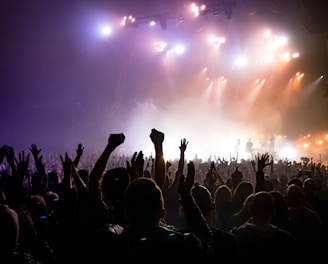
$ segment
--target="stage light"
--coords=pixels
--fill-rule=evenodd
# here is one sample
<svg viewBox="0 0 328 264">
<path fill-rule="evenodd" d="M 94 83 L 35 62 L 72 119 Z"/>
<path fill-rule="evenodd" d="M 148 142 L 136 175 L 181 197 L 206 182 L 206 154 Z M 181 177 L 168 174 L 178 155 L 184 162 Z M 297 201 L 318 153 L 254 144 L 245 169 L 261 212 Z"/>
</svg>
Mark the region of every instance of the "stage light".
<svg viewBox="0 0 328 264">
<path fill-rule="evenodd" d="M 281 36 L 283 37 L 279 37 L 277 40 L 277 43 L 280 45 L 285 45 L 288 41 L 287 37 Z"/>
<path fill-rule="evenodd" d="M 238 67 L 243 67 L 247 65 L 247 58 L 245 57 L 240 57 L 235 60 L 235 65 Z"/>
<path fill-rule="evenodd" d="M 262 60 L 261 61 L 266 64 L 272 63 L 274 60 L 274 56 L 270 54 L 266 55 L 262 58 Z"/>
<path fill-rule="evenodd" d="M 101 30 L 101 34 L 104 36 L 109 36 L 110 35 L 112 31 L 111 27 L 107 26 L 103 26 Z"/>
<path fill-rule="evenodd" d="M 174 49 L 175 54 L 178 54 L 179 55 L 184 53 L 185 51 L 185 47 L 182 45 L 177 45 Z"/>
<path fill-rule="evenodd" d="M 212 35 L 211 34 L 210 39 L 209 41 L 212 46 L 213 46 L 214 50 L 218 50 L 221 44 L 225 42 L 225 37 L 218 37 L 214 35 Z"/>
<path fill-rule="evenodd" d="M 284 52 L 281 57 L 282 60 L 286 62 L 289 62 L 290 60 L 290 53 L 288 52 Z"/>
<path fill-rule="evenodd" d="M 292 58 L 298 58 L 300 56 L 299 53 L 296 52 L 292 54 Z"/>
<path fill-rule="evenodd" d="M 206 14 L 206 6 L 207 5 L 203 4 L 200 6 L 199 6 L 194 3 L 192 3 L 191 6 L 191 12 L 193 13 L 194 17 L 198 17 L 198 16 Z"/>
<path fill-rule="evenodd" d="M 167 47 L 167 43 L 162 41 L 155 41 L 153 44 L 156 52 L 160 52 L 165 51 L 163 50 Z"/>
<path fill-rule="evenodd" d="M 136 21 L 136 18 L 134 16 L 130 15 L 131 16 L 124 16 L 122 20 L 122 26 L 132 26 L 136 28 L 138 25 Z"/>
</svg>

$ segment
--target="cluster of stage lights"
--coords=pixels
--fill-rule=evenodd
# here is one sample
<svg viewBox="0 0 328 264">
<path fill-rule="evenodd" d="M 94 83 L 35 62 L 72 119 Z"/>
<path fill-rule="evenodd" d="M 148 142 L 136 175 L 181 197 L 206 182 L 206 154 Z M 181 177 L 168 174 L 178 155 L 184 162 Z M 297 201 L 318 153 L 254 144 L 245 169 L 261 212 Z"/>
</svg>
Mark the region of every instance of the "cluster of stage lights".
<svg viewBox="0 0 328 264">
<path fill-rule="evenodd" d="M 160 27 L 164 30 L 167 29 L 167 20 L 172 19 L 176 19 L 180 22 L 183 22 L 190 13 L 192 17 L 198 17 L 204 15 L 212 14 L 214 16 L 218 16 L 224 14 L 227 19 L 231 19 L 232 15 L 233 8 L 235 8 L 236 4 L 234 0 L 221 0 L 216 2 L 212 4 L 203 4 L 199 5 L 193 2 L 190 6 L 190 10 L 187 15 L 181 14 L 175 14 L 167 13 L 137 18 L 131 15 L 129 16 L 124 16 L 121 24 L 125 27 L 129 26 L 136 28 L 141 24 L 147 23 L 151 26 L 155 26 L 159 22 Z"/>
<path fill-rule="evenodd" d="M 287 37 L 283 36 L 277 36 L 273 35 L 271 31 L 267 30 L 262 36 L 262 39 L 258 39 L 258 44 L 252 49 L 251 47 L 246 53 L 248 54 L 240 54 L 235 56 L 232 60 L 231 68 L 235 69 L 236 68 L 246 67 L 248 65 L 270 65 L 282 63 L 288 63 L 292 60 L 297 58 L 301 55 L 297 52 L 289 51 L 288 46 L 288 41 Z M 185 52 L 185 47 L 181 44 L 170 49 L 169 43 L 165 41 L 154 41 L 153 46 L 156 52 L 163 52 L 166 54 L 181 54 Z M 220 47 L 226 43 L 226 37 L 213 34 L 209 34 L 207 38 L 206 42 L 211 49 L 215 52 L 220 52 Z M 299 79 L 304 77 L 300 75 L 296 77 Z M 259 46 L 262 49 L 258 49 Z"/>
<path fill-rule="evenodd" d="M 287 63 L 294 59 L 299 57 L 299 52 L 290 52 L 287 48 L 288 39 L 284 36 L 274 36 L 271 31 L 267 30 L 264 34 L 264 38 L 257 40 L 256 47 L 252 50 L 244 51 L 248 54 L 240 54 L 239 56 L 232 58 L 231 67 L 234 68 L 243 67 L 250 64 L 268 64 L 283 62 Z M 138 18 L 132 15 L 123 17 L 121 21 L 121 27 L 127 27 L 138 28 L 142 23 L 148 27 L 157 27 L 158 23 L 162 29 L 167 29 L 167 19 L 177 19 L 179 23 L 181 22 L 185 22 L 186 18 L 197 19 L 199 16 L 211 14 L 216 16 L 223 13 L 229 20 L 231 17 L 233 8 L 235 7 L 235 1 L 219 1 L 219 4 L 210 5 L 191 3 L 188 15 L 162 14 Z M 174 46 L 169 43 L 171 41 L 161 40 L 155 40 L 152 44 L 154 51 L 167 55 L 171 54 L 180 55 L 186 52 L 186 47 L 181 43 Z M 219 52 L 221 46 L 226 43 L 226 37 L 215 34 L 209 34 L 205 40 L 207 43 L 214 51 Z M 110 36 L 112 32 L 112 28 L 109 26 L 103 26 L 100 33 L 104 36 Z M 263 47 L 260 49 L 257 47 Z"/>
<path fill-rule="evenodd" d="M 267 30 L 264 35 L 264 39 L 258 39 L 258 45 L 248 51 L 249 54 L 236 57 L 234 61 L 234 67 L 241 67 L 247 65 L 251 61 L 256 64 L 267 64 L 278 63 L 282 62 L 289 63 L 293 59 L 297 58 L 301 55 L 297 52 L 289 51 L 287 46 L 288 42 L 288 38 L 284 36 L 277 36 L 272 34 L 271 30 Z M 258 49 L 259 46 L 262 49 Z M 249 57 L 253 57 L 250 59 Z"/>
</svg>

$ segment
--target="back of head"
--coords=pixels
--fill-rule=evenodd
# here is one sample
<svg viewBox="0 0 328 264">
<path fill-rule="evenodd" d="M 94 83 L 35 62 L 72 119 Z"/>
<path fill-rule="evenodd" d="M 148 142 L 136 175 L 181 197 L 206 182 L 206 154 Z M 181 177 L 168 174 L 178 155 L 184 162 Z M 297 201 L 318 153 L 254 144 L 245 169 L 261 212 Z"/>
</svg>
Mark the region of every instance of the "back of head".
<svg viewBox="0 0 328 264">
<path fill-rule="evenodd" d="M 248 195 L 244 201 L 243 206 L 243 207 L 248 208 L 249 208 L 253 201 L 254 194 L 249 194 L 251 195 Z"/>
<path fill-rule="evenodd" d="M 237 202 L 238 204 L 242 205 L 245 200 L 249 195 L 254 193 L 254 187 L 252 183 L 250 181 L 246 180 L 242 180 L 236 187 L 234 190 L 233 195 L 233 201 Z"/>
<path fill-rule="evenodd" d="M 266 191 L 261 191 L 254 194 L 250 207 L 251 213 L 254 219 L 267 219 L 273 217 L 275 210 L 275 206 L 274 199 L 272 195 Z"/>
<path fill-rule="evenodd" d="M 52 217 L 56 215 L 57 211 L 57 209 L 59 202 L 59 194 L 56 192 L 52 191 L 48 191 L 43 194 L 44 201 L 45 201 L 48 213 L 48 217 Z"/>
<path fill-rule="evenodd" d="M 202 185 L 200 185 L 197 181 L 192 188 L 191 191 L 193 197 L 196 203 L 205 217 L 214 209 L 212 200 L 212 196 L 210 192 L 206 186 Z"/>
<path fill-rule="evenodd" d="M 281 181 L 277 178 L 274 178 L 270 179 L 270 180 L 273 186 L 273 191 L 278 190 L 280 190 Z"/>
<path fill-rule="evenodd" d="M 1 221 L 0 228 L 0 255 L 2 256 L 9 255 L 13 255 L 16 249 L 17 243 L 18 243 L 19 233 L 19 222 L 17 213 L 12 209 L 8 206 L 4 204 L 0 204 L 0 217 Z"/>
<path fill-rule="evenodd" d="M 123 198 L 125 190 L 129 183 L 129 175 L 127 169 L 123 167 L 116 167 L 118 168 L 113 168 L 106 171 L 102 179 L 102 191 L 105 196 L 109 199 L 114 202 Z"/>
<path fill-rule="evenodd" d="M 234 189 L 243 179 L 243 174 L 242 172 L 238 170 L 238 167 L 231 175 L 232 185 Z"/>
<path fill-rule="evenodd" d="M 288 221 L 289 216 L 287 200 L 286 200 L 285 196 L 283 196 L 281 192 L 277 191 L 270 191 L 269 193 L 273 196 L 275 204 L 275 215 L 273 216 L 272 223 L 280 227 L 281 224 L 286 224 Z"/>
<path fill-rule="evenodd" d="M 315 192 L 317 188 L 316 187 L 316 182 L 311 178 L 306 178 L 303 183 L 303 191 L 306 196 L 312 196 Z"/>
<path fill-rule="evenodd" d="M 25 203 L 31 214 L 32 218 L 38 218 L 45 219 L 48 214 L 48 210 L 46 201 L 44 197 L 45 196 L 43 196 L 39 194 L 32 194 L 26 198 L 26 202 Z"/>
<path fill-rule="evenodd" d="M 40 234 L 45 231 L 46 231 L 48 223 L 48 209 L 47 204 L 43 196 L 39 194 L 32 194 L 27 197 L 25 202 L 26 206 L 29 211 L 34 224 L 37 230 Z"/>
<path fill-rule="evenodd" d="M 124 203 L 125 201 L 125 212 L 129 223 L 137 223 L 145 225 L 154 224 L 158 223 L 160 219 L 164 217 L 164 201 L 161 189 L 152 178 L 143 177 L 132 180 L 129 184 L 125 192 Z"/>
<path fill-rule="evenodd" d="M 303 203 L 303 193 L 302 188 L 295 184 L 291 184 L 287 189 L 287 201 L 289 206 L 292 207 L 297 207 L 302 205 Z"/>
<path fill-rule="evenodd" d="M 222 204 L 224 207 L 226 204 L 230 204 L 232 200 L 232 192 L 230 188 L 226 185 L 220 185 L 216 190 L 214 196 L 214 200 L 216 208 L 220 208 Z"/>
<path fill-rule="evenodd" d="M 301 180 L 298 178 L 293 178 L 289 180 L 287 184 L 287 188 L 293 184 L 298 186 L 298 187 L 302 188 L 303 184 Z"/>
</svg>

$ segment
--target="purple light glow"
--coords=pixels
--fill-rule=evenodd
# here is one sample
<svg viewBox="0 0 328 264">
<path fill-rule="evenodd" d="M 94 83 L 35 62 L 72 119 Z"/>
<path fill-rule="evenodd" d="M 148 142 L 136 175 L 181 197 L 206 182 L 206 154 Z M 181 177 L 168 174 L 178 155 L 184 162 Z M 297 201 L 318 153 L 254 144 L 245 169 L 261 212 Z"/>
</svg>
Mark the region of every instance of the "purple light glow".
<svg viewBox="0 0 328 264">
<path fill-rule="evenodd" d="M 153 127 L 165 132 L 164 152 L 168 158 L 178 157 L 180 138 L 186 138 L 189 142 L 187 154 L 190 159 L 196 155 L 204 159 L 208 156 L 215 155 L 227 158 L 233 153 L 236 140 L 240 138 L 243 144 L 251 137 L 257 145 L 258 150 L 265 151 L 271 135 L 285 135 L 295 146 L 300 138 L 309 133 L 318 135 L 328 133 L 328 104 L 321 84 L 323 80 L 315 82 L 321 75 L 327 74 L 327 58 L 324 33 L 312 33 L 305 30 L 301 20 L 297 16 L 297 9 L 284 9 L 281 2 L 277 9 L 254 0 L 247 5 L 239 0 L 230 20 L 223 16 L 214 17 L 210 15 L 187 18 L 181 24 L 169 17 L 167 21 L 167 27 L 164 31 L 158 23 L 153 27 L 143 23 L 135 27 L 122 27 L 121 20 L 124 15 L 133 13 L 137 18 L 161 14 L 173 14 L 187 12 L 187 3 L 169 1 L 164 5 L 155 0 L 145 9 L 145 1 L 135 1 L 135 7 L 125 1 L 115 4 L 104 1 L 85 1 L 62 3 L 55 1 L 7 1 L 0 11 L 0 33 L 3 37 L 0 44 L 1 94 L 0 104 L 2 128 L 0 134 L 2 144 L 11 145 L 20 150 L 27 150 L 33 142 L 43 149 L 62 153 L 74 150 L 78 143 L 85 145 L 85 150 L 96 151 L 103 149 L 110 133 L 126 133 L 126 141 L 120 152 L 129 154 L 142 149 L 147 156 L 154 152 L 148 135 Z M 280 60 L 267 67 L 260 63 L 260 58 L 268 58 L 266 53 L 261 53 L 264 43 L 259 40 L 260 33 L 266 28 L 271 28 L 271 33 L 284 32 L 284 45 L 279 51 L 290 54 L 284 62 Z M 187 46 L 182 57 L 164 53 L 175 43 L 183 39 Z M 247 64 L 242 69 L 233 65 L 234 58 L 242 54 L 247 56 Z M 167 43 L 162 53 L 154 51 L 154 42 L 160 40 Z M 225 40 L 212 47 L 208 40 L 212 33 Z M 293 78 L 296 72 L 305 73 L 299 84 Z M 97 37 L 99 25 L 106 26 L 101 32 L 107 34 L 105 38 Z M 328 149 L 320 149 L 321 153 L 328 156 Z M 310 154 L 297 149 L 300 156 Z M 261 84 L 253 85 L 256 79 L 262 80 Z M 109 23 L 111 30 L 104 21 Z"/>
</svg>

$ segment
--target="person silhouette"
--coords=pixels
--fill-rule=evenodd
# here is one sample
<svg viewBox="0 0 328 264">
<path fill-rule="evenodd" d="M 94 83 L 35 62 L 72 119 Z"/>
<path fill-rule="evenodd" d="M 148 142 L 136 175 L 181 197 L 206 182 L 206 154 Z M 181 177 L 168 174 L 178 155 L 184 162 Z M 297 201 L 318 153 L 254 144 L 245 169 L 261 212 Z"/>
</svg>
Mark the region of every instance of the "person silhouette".
<svg viewBox="0 0 328 264">
<path fill-rule="evenodd" d="M 250 137 L 246 143 L 246 147 L 245 151 L 248 155 L 248 156 L 251 160 L 253 157 L 253 150 L 254 152 L 253 147 L 253 143 L 251 139 Z"/>
</svg>

